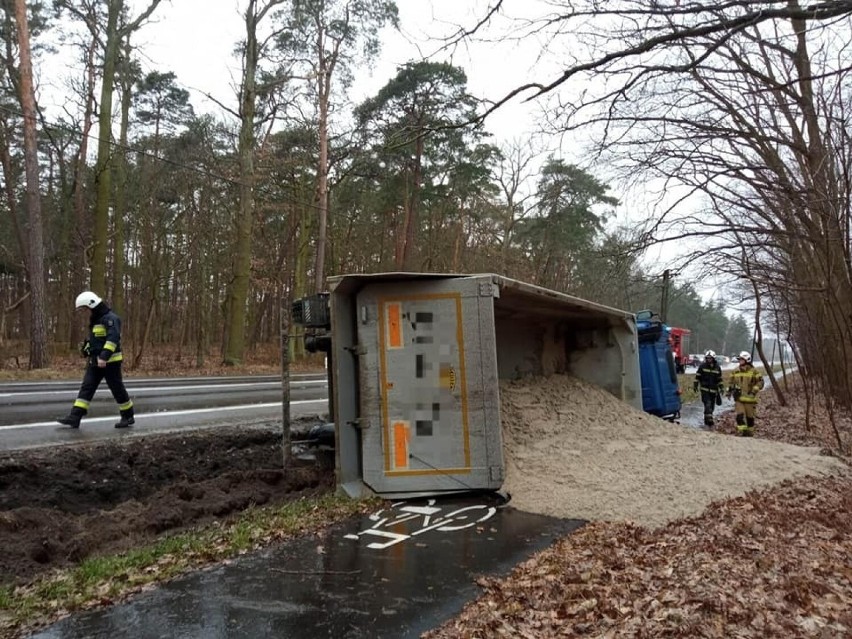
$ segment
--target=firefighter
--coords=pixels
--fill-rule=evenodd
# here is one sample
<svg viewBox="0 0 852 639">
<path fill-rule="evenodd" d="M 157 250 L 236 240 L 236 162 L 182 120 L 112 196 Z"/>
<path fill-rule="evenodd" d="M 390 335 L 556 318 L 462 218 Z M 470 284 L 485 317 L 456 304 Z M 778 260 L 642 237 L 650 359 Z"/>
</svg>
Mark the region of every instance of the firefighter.
<svg viewBox="0 0 852 639">
<path fill-rule="evenodd" d="M 710 427 L 714 425 L 713 413 L 716 406 L 721 404 L 721 397 L 724 391 L 724 385 L 721 368 L 717 361 L 715 352 L 707 349 L 704 361 L 698 366 L 693 385 L 693 390 L 697 392 L 700 390 L 701 398 L 704 409 L 704 425 Z"/>
<path fill-rule="evenodd" d="M 81 344 L 81 353 L 87 360 L 87 366 L 78 395 L 69 414 L 56 420 L 61 424 L 74 428 L 79 428 L 81 419 L 87 414 L 90 403 L 101 381 L 105 379 L 110 390 L 120 409 L 120 421 L 114 424 L 115 428 L 127 428 L 135 424 L 133 403 L 123 383 L 121 365 L 123 357 L 121 350 L 121 319 L 104 302 L 99 296 L 90 291 L 86 291 L 77 296 L 75 306 L 77 311 L 89 309 L 89 338 Z"/>
<path fill-rule="evenodd" d="M 728 389 L 728 399 L 733 398 L 735 402 L 735 411 L 738 436 L 750 437 L 754 435 L 756 405 L 758 401 L 757 393 L 764 387 L 763 376 L 753 367 L 751 355 L 744 350 L 737 357 L 739 367 L 732 372 Z"/>
</svg>

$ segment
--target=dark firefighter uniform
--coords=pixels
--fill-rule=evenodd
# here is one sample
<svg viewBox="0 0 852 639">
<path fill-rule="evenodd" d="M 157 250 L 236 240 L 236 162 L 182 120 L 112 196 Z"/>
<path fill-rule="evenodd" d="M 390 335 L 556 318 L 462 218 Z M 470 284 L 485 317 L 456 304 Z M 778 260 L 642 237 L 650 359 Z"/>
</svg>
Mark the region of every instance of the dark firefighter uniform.
<svg viewBox="0 0 852 639">
<path fill-rule="evenodd" d="M 713 414 L 716 406 L 721 403 L 721 397 L 724 392 L 724 385 L 721 367 L 713 356 L 707 356 L 697 369 L 693 386 L 694 390 L 699 391 L 704 409 L 704 425 L 713 427 L 714 421 Z"/>
<path fill-rule="evenodd" d="M 735 400 L 735 416 L 737 431 L 740 436 L 750 437 L 754 435 L 756 406 L 758 402 L 757 393 L 765 386 L 762 374 L 756 370 L 750 361 L 750 357 L 739 357 L 739 368 L 735 369 L 731 375 L 729 383 L 728 396 Z"/>
<path fill-rule="evenodd" d="M 71 413 L 58 421 L 73 428 L 79 428 L 81 418 L 87 414 L 92 399 L 101 381 L 105 380 L 119 408 L 121 419 L 115 424 L 115 428 L 126 428 L 135 423 L 133 404 L 123 382 L 121 363 L 123 359 L 121 348 L 121 320 L 103 301 L 99 301 L 91 310 L 88 339 L 81 345 L 81 352 L 87 359 L 86 371 Z M 106 366 L 102 367 L 98 366 L 98 360 L 106 361 Z"/>
</svg>

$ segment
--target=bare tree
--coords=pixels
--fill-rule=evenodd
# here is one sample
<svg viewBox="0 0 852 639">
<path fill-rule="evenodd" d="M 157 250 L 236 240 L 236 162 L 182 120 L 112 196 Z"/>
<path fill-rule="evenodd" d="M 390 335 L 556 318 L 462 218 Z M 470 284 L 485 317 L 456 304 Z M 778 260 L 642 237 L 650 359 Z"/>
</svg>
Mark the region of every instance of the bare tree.
<svg viewBox="0 0 852 639">
<path fill-rule="evenodd" d="M 543 37 L 551 51 L 563 50 L 570 63 L 556 76 L 525 83 L 487 108 L 485 114 L 517 96 L 550 100 L 548 129 L 563 134 L 581 130 L 594 141 L 593 155 L 637 179 L 657 181 L 661 195 L 656 214 L 645 228 L 645 241 L 691 241 L 697 246 L 687 259 L 703 265 L 699 273 L 724 273 L 754 282 L 753 301 L 789 294 L 793 297 L 791 332 L 807 372 L 815 376 L 834 401 L 852 409 L 852 272 L 850 254 L 848 105 L 851 70 L 847 47 L 852 0 L 828 0 L 803 5 L 797 0 L 771 0 L 728 3 L 628 0 L 606 3 L 580 0 L 540 18 L 514 24 L 513 37 Z M 456 37 L 475 38 L 501 18 L 503 2 L 494 2 L 487 20 Z M 747 271 L 742 264 L 741 246 L 750 247 Z"/>
<path fill-rule="evenodd" d="M 28 248 L 27 255 L 30 296 L 30 348 L 29 367 L 34 370 L 48 366 L 47 335 L 45 313 L 45 297 L 44 240 L 41 207 L 41 195 L 39 185 L 39 167 L 37 133 L 37 112 L 34 88 L 30 40 L 26 0 L 15 0 L 15 17 L 19 55 L 19 97 L 23 119 L 27 215 L 28 225 L 27 240 Z"/>
<path fill-rule="evenodd" d="M 66 249 L 70 256 L 69 283 L 60 302 L 69 318 L 73 313 L 73 297 L 86 286 L 88 260 L 87 255 L 89 236 L 85 229 L 89 229 L 87 175 L 90 138 L 95 119 L 97 71 L 96 58 L 99 42 L 97 26 L 98 17 L 95 7 L 90 4 L 79 8 L 78 18 L 87 24 L 88 38 L 74 43 L 75 48 L 79 48 L 83 79 L 79 82 L 72 82 L 74 92 L 82 102 L 82 115 L 71 114 L 72 120 L 77 120 L 76 126 L 80 131 L 79 143 L 72 161 L 71 207 L 72 211 L 68 235 L 65 239 Z M 75 345 L 80 337 L 79 322 L 68 321 L 68 345 Z M 76 105 L 73 100 L 65 107 L 66 113 Z"/>
<path fill-rule="evenodd" d="M 161 0 L 150 0 L 148 6 L 141 11 L 137 17 L 128 19 L 125 13 L 125 0 L 106 0 L 106 24 L 91 19 L 94 14 L 86 1 L 62 0 L 57 4 L 82 21 L 103 44 L 103 68 L 98 117 L 98 145 L 95 169 L 96 195 L 91 264 L 91 288 L 106 295 L 106 268 L 108 248 L 110 202 L 112 195 L 112 123 L 114 86 L 121 42 L 142 25 L 160 4 Z"/>
<path fill-rule="evenodd" d="M 258 88 L 257 84 L 258 62 L 275 34 L 265 37 L 259 36 L 258 27 L 268 14 L 277 6 L 282 4 L 284 0 L 269 0 L 264 3 L 257 0 L 250 0 L 244 15 L 246 38 L 243 44 L 243 73 L 239 96 L 239 110 L 240 126 L 238 142 L 239 170 L 239 208 L 233 254 L 233 274 L 228 301 L 229 317 L 227 325 L 227 342 L 223 361 L 229 365 L 239 364 L 244 357 L 246 329 L 246 306 L 251 275 L 252 243 L 252 231 L 255 208 L 254 204 L 255 170 L 254 158 L 256 142 Z"/>
<path fill-rule="evenodd" d="M 391 0 L 300 0 L 292 4 L 286 27 L 279 40 L 279 46 L 311 83 L 311 93 L 317 112 L 317 136 L 319 151 L 317 165 L 317 218 L 314 269 L 314 291 L 322 291 L 325 285 L 325 267 L 329 205 L 328 191 L 330 120 L 334 84 L 338 81 L 344 89 L 351 83 L 351 67 L 358 57 L 369 64 L 379 51 L 381 41 L 378 34 L 385 24 L 397 25 L 397 6 Z"/>
<path fill-rule="evenodd" d="M 503 160 L 497 171 L 496 179 L 499 185 L 505 204 L 505 214 L 502 221 L 500 263 L 501 272 L 506 272 L 508 268 L 509 250 L 517 222 L 526 218 L 535 207 L 534 198 L 534 187 L 529 184 L 532 178 L 532 164 L 537 155 L 530 144 L 516 139 L 502 148 Z"/>
</svg>

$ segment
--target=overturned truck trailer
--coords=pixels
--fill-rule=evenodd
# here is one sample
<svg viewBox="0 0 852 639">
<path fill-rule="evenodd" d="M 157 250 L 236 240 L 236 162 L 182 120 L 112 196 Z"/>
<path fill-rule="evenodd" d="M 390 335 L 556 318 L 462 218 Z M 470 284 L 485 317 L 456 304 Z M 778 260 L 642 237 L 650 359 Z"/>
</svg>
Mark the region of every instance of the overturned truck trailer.
<svg viewBox="0 0 852 639">
<path fill-rule="evenodd" d="M 598 385 L 639 410 L 643 408 L 635 318 L 632 314 L 493 274 L 458 275 L 442 274 L 385 273 L 368 275 L 343 275 L 330 278 L 332 411 L 336 427 L 336 476 L 339 488 L 355 498 L 373 493 L 390 498 L 471 490 L 499 490 L 504 478 L 499 381 L 523 376 L 568 373 Z"/>
</svg>

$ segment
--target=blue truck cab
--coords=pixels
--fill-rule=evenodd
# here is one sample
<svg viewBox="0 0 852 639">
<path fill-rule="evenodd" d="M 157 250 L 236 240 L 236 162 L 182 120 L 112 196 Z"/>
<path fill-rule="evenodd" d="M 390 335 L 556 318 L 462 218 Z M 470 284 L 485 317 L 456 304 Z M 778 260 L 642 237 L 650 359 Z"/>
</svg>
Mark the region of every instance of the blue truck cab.
<svg viewBox="0 0 852 639">
<path fill-rule="evenodd" d="M 670 328 L 650 311 L 641 311 L 636 314 L 642 391 L 642 405 L 645 412 L 665 419 L 672 420 L 680 418 L 681 398 L 671 341 Z"/>
</svg>

